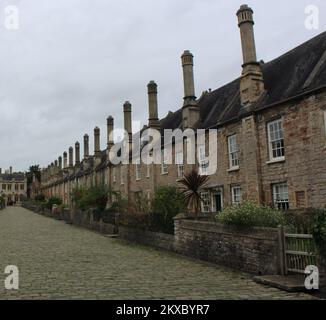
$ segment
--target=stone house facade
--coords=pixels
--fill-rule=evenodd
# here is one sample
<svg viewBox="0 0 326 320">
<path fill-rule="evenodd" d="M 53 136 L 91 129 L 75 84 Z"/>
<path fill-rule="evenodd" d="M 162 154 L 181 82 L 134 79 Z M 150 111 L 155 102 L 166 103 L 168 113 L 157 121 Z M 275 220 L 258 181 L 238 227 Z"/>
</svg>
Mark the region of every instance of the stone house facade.
<svg viewBox="0 0 326 320">
<path fill-rule="evenodd" d="M 100 132 L 98 128 L 94 128 L 94 155 L 89 155 L 89 135 L 84 135 L 84 158 L 80 160 L 80 144 L 76 142 L 75 149 L 71 148 L 61 157 L 42 171 L 42 191 L 47 197 L 54 196 L 62 198 L 65 204 L 71 205 L 71 191 L 76 187 L 89 187 L 96 184 L 103 184 L 120 193 L 125 198 L 132 199 L 141 195 L 150 201 L 157 187 L 164 185 L 176 186 L 184 173 L 195 167 L 204 168 L 207 154 L 209 130 L 217 130 L 216 148 L 215 155 L 218 170 L 210 176 L 207 188 L 203 194 L 202 212 L 218 212 L 226 206 L 246 200 L 251 200 L 263 204 L 271 204 L 282 209 L 289 209 L 326 206 L 326 34 L 325 32 L 270 62 L 257 61 L 253 25 L 253 10 L 244 4 L 237 13 L 243 52 L 243 61 L 241 77 L 218 89 L 204 93 L 197 100 L 194 88 L 193 56 L 189 51 L 185 51 L 182 57 L 185 96 L 182 108 L 169 114 L 163 119 L 158 119 L 157 100 L 157 85 L 152 81 L 148 84 L 149 120 L 145 129 L 150 128 L 160 130 L 162 137 L 167 129 L 175 130 L 198 129 L 206 130 L 206 141 L 205 146 L 196 145 L 197 157 L 196 164 L 178 163 L 166 164 L 113 164 L 109 156 L 113 147 L 118 144 L 113 142 L 114 119 L 110 116 L 107 120 L 107 150 L 100 150 Z M 131 103 L 125 102 L 124 109 L 125 141 L 131 142 L 133 136 L 131 124 Z M 173 146 L 173 159 L 178 157 Z M 75 150 L 75 163 L 72 159 Z"/>
<path fill-rule="evenodd" d="M 24 173 L 14 173 L 11 166 L 10 169 L 2 173 L 2 169 L 0 169 L 0 194 L 5 200 L 5 205 L 11 205 L 13 204 L 20 205 L 27 194 L 27 181 L 26 177 Z"/>
</svg>

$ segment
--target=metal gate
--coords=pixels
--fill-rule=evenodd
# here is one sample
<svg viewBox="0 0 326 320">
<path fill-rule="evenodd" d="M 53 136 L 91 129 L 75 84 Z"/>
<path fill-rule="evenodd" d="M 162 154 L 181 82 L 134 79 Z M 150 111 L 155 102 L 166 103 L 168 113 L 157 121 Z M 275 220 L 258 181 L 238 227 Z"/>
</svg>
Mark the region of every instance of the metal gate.
<svg viewBox="0 0 326 320">
<path fill-rule="evenodd" d="M 316 246 L 312 235 L 308 234 L 294 234 L 284 233 L 284 262 L 285 274 L 293 273 L 300 274 L 304 274 L 306 267 L 310 265 L 316 265 Z"/>
</svg>

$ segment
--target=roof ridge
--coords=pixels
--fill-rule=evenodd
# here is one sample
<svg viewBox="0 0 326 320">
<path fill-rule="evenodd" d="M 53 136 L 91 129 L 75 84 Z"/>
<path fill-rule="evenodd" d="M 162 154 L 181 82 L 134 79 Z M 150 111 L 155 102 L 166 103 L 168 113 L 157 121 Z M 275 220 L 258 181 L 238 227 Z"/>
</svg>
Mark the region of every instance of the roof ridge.
<svg viewBox="0 0 326 320">
<path fill-rule="evenodd" d="M 324 64 L 326 61 L 326 48 L 320 58 L 316 64 L 314 68 L 308 77 L 302 88 L 305 89 L 309 87 L 315 78 L 318 74 L 321 68 Z"/>
<path fill-rule="evenodd" d="M 298 50 L 299 48 L 306 47 L 308 43 L 311 43 L 315 41 L 319 38 L 326 37 L 326 31 L 324 31 L 316 36 L 298 45 L 284 53 L 277 57 L 269 61 L 264 63 L 264 65 L 272 64 L 273 63 L 284 57 L 289 55 Z"/>
</svg>

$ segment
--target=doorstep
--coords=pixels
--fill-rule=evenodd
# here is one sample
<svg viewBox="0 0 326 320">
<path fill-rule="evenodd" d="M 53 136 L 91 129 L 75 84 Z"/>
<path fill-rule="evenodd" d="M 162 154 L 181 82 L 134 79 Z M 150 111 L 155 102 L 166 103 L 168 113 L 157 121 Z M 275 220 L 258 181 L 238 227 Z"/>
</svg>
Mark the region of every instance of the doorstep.
<svg viewBox="0 0 326 320">
<path fill-rule="evenodd" d="M 306 291 L 306 289 L 304 283 L 304 277 L 301 275 L 289 275 L 285 276 L 275 275 L 272 275 L 268 276 L 257 276 L 252 279 L 257 283 L 270 286 L 276 288 L 289 292 L 301 292 Z"/>
</svg>

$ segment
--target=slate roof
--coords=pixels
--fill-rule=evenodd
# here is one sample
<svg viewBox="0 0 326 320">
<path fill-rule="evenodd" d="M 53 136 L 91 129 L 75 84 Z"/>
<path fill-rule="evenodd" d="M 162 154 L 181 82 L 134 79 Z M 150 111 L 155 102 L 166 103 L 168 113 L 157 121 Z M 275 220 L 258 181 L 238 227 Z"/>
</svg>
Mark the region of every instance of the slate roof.
<svg viewBox="0 0 326 320">
<path fill-rule="evenodd" d="M 253 110 L 258 110 L 281 101 L 326 85 L 326 31 L 281 56 L 267 63 L 261 63 L 266 91 L 266 95 L 253 106 Z M 240 88 L 240 77 L 229 83 L 211 92 L 206 93 L 197 101 L 200 108 L 201 121 L 199 128 L 208 128 L 216 126 L 241 117 Z M 182 109 L 179 110 L 161 120 L 162 129 L 173 129 L 177 128 L 181 125 L 182 117 Z"/>
<path fill-rule="evenodd" d="M 257 103 L 251 106 L 250 112 L 257 111 L 268 107 L 274 104 L 293 98 L 298 95 L 326 86 L 326 31 L 277 58 L 267 63 L 261 63 L 266 92 Z M 198 128 L 211 128 L 220 126 L 228 122 L 240 119 L 245 113 L 241 105 L 240 98 L 240 77 L 233 81 L 213 91 L 204 93 L 197 101 L 200 111 L 201 120 L 198 124 Z M 181 127 L 182 121 L 182 109 L 178 109 L 176 112 L 171 112 L 164 118 L 160 120 L 161 130 L 168 129 L 174 130 Z M 84 171 L 81 166 L 73 176 L 79 177 L 86 175 L 92 172 L 94 165 L 94 157 L 89 157 L 89 168 Z M 107 159 L 106 150 L 101 153 L 102 162 L 94 169 L 101 170 L 107 166 Z M 72 177 L 65 179 L 72 179 Z"/>
<path fill-rule="evenodd" d="M 15 173 L 11 174 L 0 174 L 0 181 L 3 182 L 9 182 L 14 181 L 21 182 L 25 180 L 25 175 L 22 173 Z"/>
</svg>

